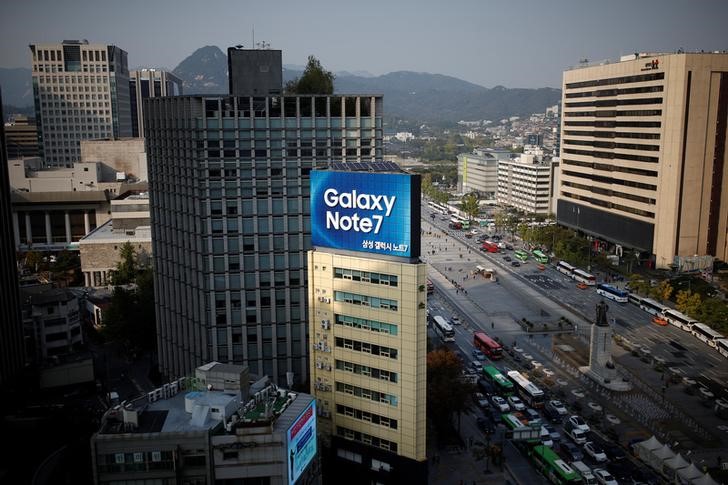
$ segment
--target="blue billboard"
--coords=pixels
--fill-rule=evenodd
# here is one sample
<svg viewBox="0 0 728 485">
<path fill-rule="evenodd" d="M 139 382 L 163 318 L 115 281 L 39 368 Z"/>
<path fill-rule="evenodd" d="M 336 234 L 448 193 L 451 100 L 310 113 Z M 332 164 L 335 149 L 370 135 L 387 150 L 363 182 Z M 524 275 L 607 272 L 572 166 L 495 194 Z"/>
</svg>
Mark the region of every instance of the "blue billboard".
<svg viewBox="0 0 728 485">
<path fill-rule="evenodd" d="M 288 485 L 293 485 L 305 470 L 308 465 L 317 453 L 316 412 L 315 400 L 313 400 L 306 408 L 296 419 L 287 432 L 288 481 Z"/>
<path fill-rule="evenodd" d="M 340 171 L 311 171 L 311 210 L 312 244 L 317 246 L 411 258 L 419 256 L 420 224 L 419 210 L 420 182 L 419 176 L 401 173 L 346 172 Z"/>
</svg>

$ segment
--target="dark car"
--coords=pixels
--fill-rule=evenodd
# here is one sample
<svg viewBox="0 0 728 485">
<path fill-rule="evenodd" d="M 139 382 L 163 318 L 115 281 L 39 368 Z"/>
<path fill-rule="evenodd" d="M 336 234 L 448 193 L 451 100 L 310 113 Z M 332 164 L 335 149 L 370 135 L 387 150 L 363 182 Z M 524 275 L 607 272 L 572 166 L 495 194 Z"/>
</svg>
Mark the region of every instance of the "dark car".
<svg viewBox="0 0 728 485">
<path fill-rule="evenodd" d="M 564 441 L 560 445 L 560 452 L 563 457 L 569 462 L 580 461 L 585 457 L 579 447 L 572 443 Z"/>
<path fill-rule="evenodd" d="M 506 243 L 505 248 L 508 250 L 512 250 L 515 248 L 510 244 Z"/>
<path fill-rule="evenodd" d="M 607 456 L 611 462 L 616 462 L 624 460 L 627 456 L 624 450 L 619 446 L 613 443 L 607 442 L 601 444 Z"/>
<path fill-rule="evenodd" d="M 512 261 L 511 264 L 512 266 L 517 267 L 521 266 L 521 263 L 518 261 Z"/>
<path fill-rule="evenodd" d="M 478 382 L 478 386 L 479 390 L 488 396 L 492 395 L 494 393 L 494 389 L 493 387 L 487 380 L 483 379 L 479 379 Z"/>
<path fill-rule="evenodd" d="M 495 428 L 491 421 L 485 418 L 477 417 L 476 420 L 477 427 L 485 434 L 492 434 L 495 432 Z"/>
<path fill-rule="evenodd" d="M 505 256 L 504 259 L 505 261 L 510 262 L 512 261 L 512 258 L 509 256 Z"/>
</svg>

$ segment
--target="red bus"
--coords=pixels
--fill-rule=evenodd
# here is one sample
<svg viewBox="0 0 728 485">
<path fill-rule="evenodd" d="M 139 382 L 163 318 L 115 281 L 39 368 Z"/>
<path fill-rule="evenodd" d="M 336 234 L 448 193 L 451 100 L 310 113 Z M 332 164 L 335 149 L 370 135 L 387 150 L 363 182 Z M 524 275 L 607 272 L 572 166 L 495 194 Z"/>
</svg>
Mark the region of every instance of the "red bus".
<svg viewBox="0 0 728 485">
<path fill-rule="evenodd" d="M 483 352 L 486 356 L 492 360 L 497 360 L 502 358 L 502 345 L 483 332 L 475 332 L 473 336 L 473 342 L 474 346 Z"/>
<path fill-rule="evenodd" d="M 499 251 L 498 245 L 496 243 L 489 241 L 485 241 L 482 245 L 482 250 L 487 252 L 496 253 Z"/>
</svg>

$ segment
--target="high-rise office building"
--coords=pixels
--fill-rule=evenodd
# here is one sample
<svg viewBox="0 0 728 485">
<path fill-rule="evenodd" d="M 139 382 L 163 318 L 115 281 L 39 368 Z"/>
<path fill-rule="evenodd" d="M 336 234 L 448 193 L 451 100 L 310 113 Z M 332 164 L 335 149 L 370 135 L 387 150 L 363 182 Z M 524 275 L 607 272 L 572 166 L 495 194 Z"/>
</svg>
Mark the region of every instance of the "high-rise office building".
<svg viewBox="0 0 728 485">
<path fill-rule="evenodd" d="M 427 342 L 426 306 L 427 267 L 419 260 L 420 242 L 420 176 L 403 173 L 393 164 L 375 162 L 356 166 L 335 163 L 335 168 L 360 170 L 364 172 L 315 170 L 312 174 L 311 187 L 312 249 L 308 254 L 308 283 L 311 390 L 318 400 L 319 427 L 331 464 L 328 473 L 351 483 L 426 483 L 426 364 Z"/>
<path fill-rule="evenodd" d="M 368 161 L 382 156 L 382 97 L 373 96 L 185 96 L 147 99 L 144 111 L 148 157 L 160 370 L 171 378 L 187 374 L 198 365 L 211 360 L 248 365 L 252 373 L 269 375 L 281 383 L 287 382 L 287 372 L 293 372 L 296 384 L 307 381 L 306 274 L 305 250 L 310 249 L 309 174 L 312 168 L 327 165 L 330 160 Z"/>
<path fill-rule="evenodd" d="M 74 162 L 80 161 L 80 139 L 131 137 L 132 132 L 129 93 L 129 73 L 127 65 L 127 53 L 118 47 L 105 44 L 91 44 L 87 41 L 67 40 L 56 44 L 30 44 L 32 59 L 32 76 L 36 118 L 38 125 L 38 144 L 46 165 L 69 166 Z"/>
<path fill-rule="evenodd" d="M 498 185 L 497 200 L 501 204 L 519 209 L 528 214 L 549 214 L 551 211 L 552 161 L 539 161 L 533 155 L 523 154 L 516 159 L 510 160 L 500 160 L 498 164 Z"/>
<path fill-rule="evenodd" d="M 143 136 L 144 128 L 143 115 L 141 111 L 143 107 L 143 100 L 151 97 L 176 96 L 183 94 L 183 83 L 181 79 L 169 72 L 157 69 L 143 69 L 130 72 L 129 86 L 132 132 L 134 138 Z"/>
<path fill-rule="evenodd" d="M 728 153 L 725 145 L 728 114 L 728 53 L 678 53 L 674 54 L 637 54 L 623 57 L 620 62 L 576 69 L 564 72 L 560 178 L 557 215 L 559 223 L 576 228 L 598 238 L 650 255 L 658 268 L 683 267 L 682 260 L 696 256 L 713 256 L 723 260 L 728 259 Z"/>
<path fill-rule="evenodd" d="M 21 115 L 16 115 L 9 123 L 5 124 L 5 134 L 7 154 L 9 159 L 23 158 L 28 157 L 35 157 L 39 156 L 37 127 L 34 118 Z"/>
<path fill-rule="evenodd" d="M 508 150 L 501 149 L 481 148 L 475 148 L 472 153 L 462 154 L 458 154 L 458 175 L 457 188 L 458 192 L 463 193 L 478 192 L 483 199 L 495 199 L 498 188 L 498 165 L 501 160 L 510 160 L 517 156 Z"/>
<path fill-rule="evenodd" d="M 15 247 L 12 231 L 8 230 L 12 225 L 10 189 L 5 139 L 4 126 L 0 123 L 0 226 L 6 229 L 2 232 L 0 244 L 0 297 L 0 385 L 9 382 L 18 372 L 24 364 L 24 342 L 22 329 Z M 3 119 L 2 96 L 0 91 L 0 119 Z"/>
</svg>

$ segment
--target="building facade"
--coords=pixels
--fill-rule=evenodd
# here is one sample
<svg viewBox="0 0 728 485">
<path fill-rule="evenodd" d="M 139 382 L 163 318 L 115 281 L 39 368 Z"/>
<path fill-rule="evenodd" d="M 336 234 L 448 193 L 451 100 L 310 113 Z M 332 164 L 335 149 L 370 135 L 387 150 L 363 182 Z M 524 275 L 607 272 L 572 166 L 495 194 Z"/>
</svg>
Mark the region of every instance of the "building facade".
<svg viewBox="0 0 728 485">
<path fill-rule="evenodd" d="M 7 144 L 8 159 L 31 157 L 37 157 L 40 153 L 38 147 L 38 132 L 36 123 L 34 118 L 21 115 L 15 115 L 11 122 L 5 124 L 5 136 Z"/>
<path fill-rule="evenodd" d="M 394 190 L 386 192 L 394 183 L 388 181 L 393 174 L 337 172 L 343 185 L 312 185 L 312 226 L 315 248 L 308 253 L 308 284 L 311 387 L 319 408 L 319 428 L 331 462 L 334 481 L 346 479 L 350 483 L 426 483 L 426 364 L 427 342 L 426 301 L 427 265 L 419 261 L 420 213 L 420 185 L 418 176 L 397 175 L 411 181 L 411 194 Z M 318 199 L 350 183 L 356 192 L 339 190 L 339 194 L 355 193 L 359 202 L 367 195 L 367 188 L 375 194 L 391 193 L 398 198 L 392 205 L 411 202 L 406 212 L 371 219 L 380 222 L 381 230 L 367 231 L 366 225 L 369 215 L 364 209 L 355 212 L 362 230 L 375 241 L 356 244 L 350 240 L 352 229 L 332 230 L 330 216 L 340 217 L 338 206 L 325 215 L 314 208 L 320 206 Z M 392 254 L 385 242 L 410 244 L 409 258 L 377 254 L 377 247 Z M 409 229 L 412 239 L 402 236 Z"/>
<path fill-rule="evenodd" d="M 528 214 L 541 214 L 546 215 L 551 212 L 552 176 L 552 163 L 548 161 L 537 161 L 533 155 L 522 155 L 518 158 L 511 160 L 503 160 L 498 163 L 498 182 L 497 203 L 516 208 Z"/>
<path fill-rule="evenodd" d="M 260 96 L 281 95 L 283 83 L 282 68 L 282 51 L 267 49 L 244 49 L 240 47 L 229 47 L 227 52 L 229 79 L 229 94 L 236 96 Z"/>
<path fill-rule="evenodd" d="M 78 299 L 70 290 L 62 288 L 54 288 L 49 285 L 38 285 L 22 288 L 21 293 L 23 304 L 23 323 L 28 344 L 27 350 L 29 359 L 39 364 L 52 358 L 62 357 L 81 351 L 83 344 L 83 338 Z"/>
<path fill-rule="evenodd" d="M 140 70 L 134 70 L 130 72 L 129 86 L 132 132 L 134 138 L 142 137 L 144 132 L 143 100 L 152 97 L 177 96 L 183 94 L 183 84 L 182 80 L 173 74 L 167 71 L 156 69 L 142 69 Z"/>
<path fill-rule="evenodd" d="M 571 70 L 564 73 L 561 166 L 558 211 L 558 222 L 611 242 L 651 255 L 657 267 L 682 266 L 681 259 L 697 256 L 713 256 L 726 261 L 728 255 L 728 166 L 725 146 L 728 112 L 728 54 L 711 53 L 637 54 L 623 57 L 620 62 Z"/>
<path fill-rule="evenodd" d="M 68 166 L 80 160 L 80 140 L 94 138 L 129 137 L 132 133 L 129 94 L 129 75 L 126 52 L 118 47 L 104 44 L 91 44 L 86 41 L 68 40 L 61 43 L 49 44 L 31 44 L 32 78 L 36 117 L 38 125 L 38 143 L 44 163 L 55 166 Z"/>
<path fill-rule="evenodd" d="M 269 374 L 278 382 L 287 382 L 287 372 L 293 372 L 295 383 L 308 381 L 308 352 L 306 340 L 306 250 L 310 249 L 309 177 L 312 168 L 327 165 L 330 160 L 369 161 L 382 156 L 382 98 L 378 96 L 337 96 L 232 97 L 228 96 L 186 96 L 148 99 L 144 110 L 148 152 L 159 351 L 161 371 L 169 377 L 184 375 L 199 364 L 211 360 L 249 365 L 251 372 Z"/>
<path fill-rule="evenodd" d="M 498 163 L 502 160 L 509 161 L 516 155 L 507 150 L 484 148 L 477 148 L 470 154 L 462 154 L 458 155 L 458 183 L 457 188 L 458 192 L 462 193 L 479 192 L 481 199 L 495 199 L 498 189 Z"/>
<path fill-rule="evenodd" d="M 12 233 L 7 229 L 13 224 L 8 169 L 8 162 L 5 141 L 4 124 L 0 129 L 0 226 L 5 228 L 0 237 L 0 285 L 3 289 L 0 293 L 0 355 L 0 384 L 10 383 L 24 366 L 24 345 L 23 332 L 21 320 L 20 297 L 18 289 L 18 275 L 16 261 L 15 246 Z M 4 119 L 2 107 L 2 94 L 0 90 L 0 119 Z"/>
</svg>

